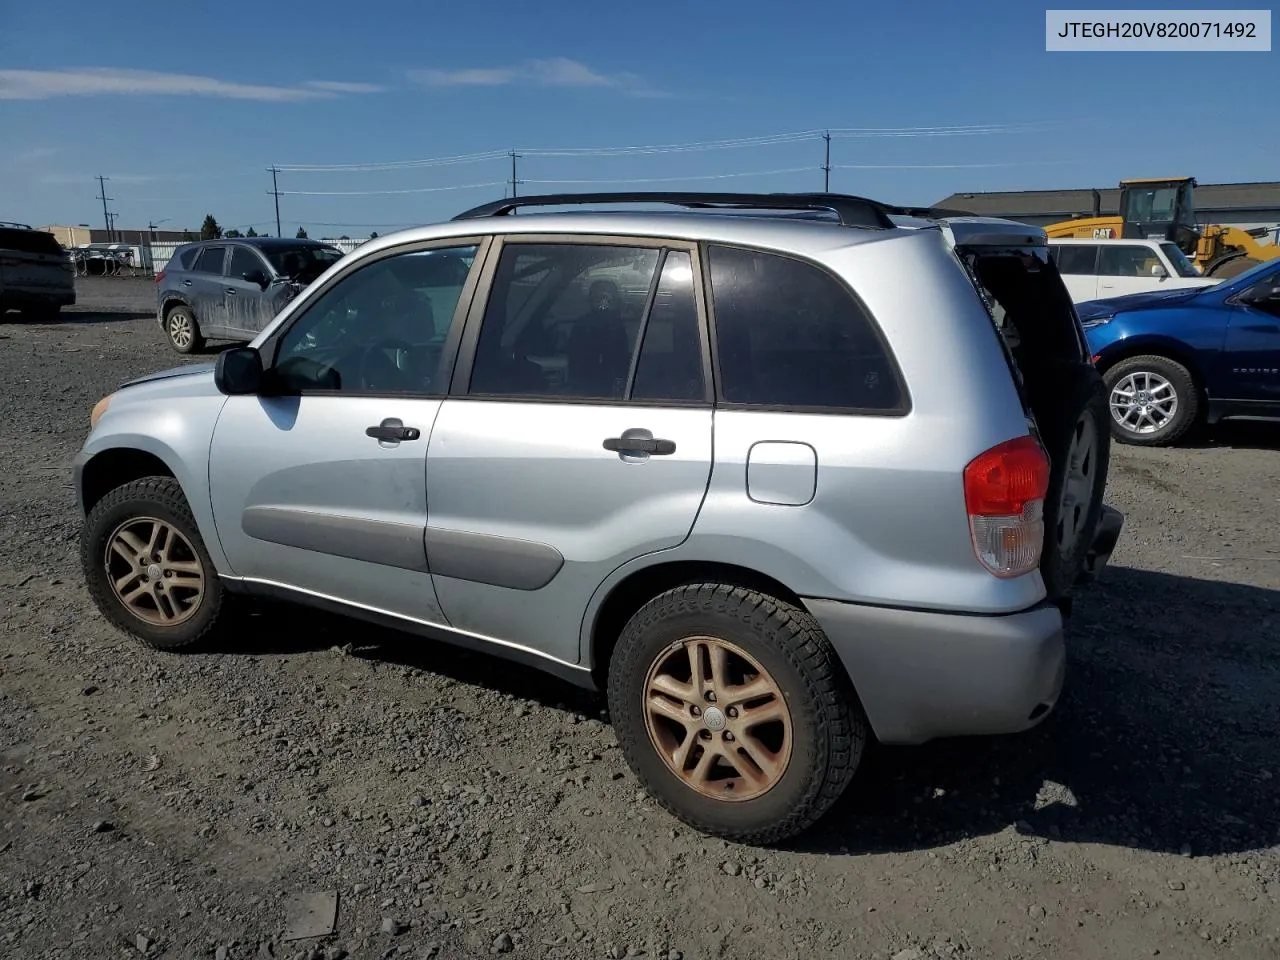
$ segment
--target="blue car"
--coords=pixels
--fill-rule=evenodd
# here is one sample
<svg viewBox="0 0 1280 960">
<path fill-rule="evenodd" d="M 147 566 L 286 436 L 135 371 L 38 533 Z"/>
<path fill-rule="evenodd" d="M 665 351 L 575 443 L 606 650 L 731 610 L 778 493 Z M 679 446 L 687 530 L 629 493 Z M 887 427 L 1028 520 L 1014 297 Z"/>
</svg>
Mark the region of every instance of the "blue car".
<svg viewBox="0 0 1280 960">
<path fill-rule="evenodd" d="M 1093 359 L 1108 389 L 1113 436 L 1120 442 L 1151 446 L 1170 446 L 1202 419 L 1211 425 L 1225 418 L 1280 419 L 1280 259 L 1274 259 L 1210 287 L 1137 294 L 1076 304 Z"/>
</svg>

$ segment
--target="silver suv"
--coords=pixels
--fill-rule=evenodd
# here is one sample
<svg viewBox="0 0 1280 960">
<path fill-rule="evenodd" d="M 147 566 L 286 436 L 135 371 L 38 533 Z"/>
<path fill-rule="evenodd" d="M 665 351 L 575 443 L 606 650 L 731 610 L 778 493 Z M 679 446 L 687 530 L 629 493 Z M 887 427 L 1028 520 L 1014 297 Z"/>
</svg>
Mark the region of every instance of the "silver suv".
<svg viewBox="0 0 1280 960">
<path fill-rule="evenodd" d="M 713 836 L 773 843 L 812 824 L 850 783 L 869 736 L 891 744 L 1029 729 L 1052 711 L 1064 681 L 1064 631 L 1072 588 L 1106 564 L 1123 519 L 1103 503 L 1109 450 L 1106 399 L 1042 231 L 1012 222 L 898 208 L 843 195 L 632 194 L 535 197 L 495 202 L 443 223 L 376 239 L 329 269 L 247 346 L 224 351 L 213 365 L 186 366 L 131 382 L 98 403 L 73 475 L 84 515 L 82 566 L 97 607 L 115 625 L 163 651 L 195 645 L 246 595 L 284 598 L 389 624 L 432 640 L 492 651 L 605 692 L 616 735 L 635 776 L 676 816 Z M 596 296 L 599 277 L 640 278 L 643 296 Z"/>
</svg>

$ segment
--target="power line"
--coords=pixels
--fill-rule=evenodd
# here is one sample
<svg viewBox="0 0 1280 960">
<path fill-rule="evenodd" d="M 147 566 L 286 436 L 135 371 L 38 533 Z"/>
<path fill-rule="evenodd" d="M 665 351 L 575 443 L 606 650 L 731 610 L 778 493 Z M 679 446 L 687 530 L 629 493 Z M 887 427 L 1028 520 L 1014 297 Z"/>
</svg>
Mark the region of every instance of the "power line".
<svg viewBox="0 0 1280 960">
<path fill-rule="evenodd" d="M 281 196 L 364 196 L 418 194 L 509 185 L 509 181 L 500 180 L 478 183 L 432 187 L 385 190 L 343 191 L 280 191 Z"/>
</svg>

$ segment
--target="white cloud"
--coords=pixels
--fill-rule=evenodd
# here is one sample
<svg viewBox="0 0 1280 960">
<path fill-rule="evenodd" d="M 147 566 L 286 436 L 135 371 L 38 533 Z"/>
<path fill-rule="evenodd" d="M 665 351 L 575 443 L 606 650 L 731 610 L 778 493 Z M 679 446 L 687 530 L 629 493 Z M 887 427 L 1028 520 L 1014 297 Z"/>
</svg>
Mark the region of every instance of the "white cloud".
<svg viewBox="0 0 1280 960">
<path fill-rule="evenodd" d="M 374 92 L 363 88 L 371 85 L 318 81 L 309 86 L 279 86 L 241 83 L 204 76 L 142 70 L 107 68 L 76 68 L 61 70 L 0 70 L 0 100 L 39 100 L 57 97 L 107 95 L 184 95 L 273 102 L 288 102 L 329 98 L 344 92 Z"/>
<path fill-rule="evenodd" d="M 304 85 L 314 89 L 336 93 L 350 93 L 354 94 L 382 92 L 385 88 L 378 85 L 359 82 L 333 81 L 319 80 L 315 81 L 309 81 Z"/>
<path fill-rule="evenodd" d="M 531 59 L 511 66 L 450 69 L 425 69 L 409 71 L 410 80 L 430 86 L 443 87 L 468 86 L 501 86 L 517 84 L 551 87 L 586 88 L 610 88 L 636 95 L 653 96 L 657 93 L 646 88 L 638 77 L 629 73 L 607 74 L 597 71 L 578 61 L 561 57 L 542 59 Z"/>
</svg>

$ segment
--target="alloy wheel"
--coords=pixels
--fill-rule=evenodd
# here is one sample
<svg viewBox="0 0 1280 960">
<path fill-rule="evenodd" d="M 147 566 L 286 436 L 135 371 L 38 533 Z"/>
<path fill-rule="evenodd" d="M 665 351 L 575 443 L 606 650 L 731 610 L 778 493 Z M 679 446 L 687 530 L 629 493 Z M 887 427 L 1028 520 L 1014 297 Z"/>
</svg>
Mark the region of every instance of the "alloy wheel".
<svg viewBox="0 0 1280 960">
<path fill-rule="evenodd" d="M 205 573 L 199 557 L 189 540 L 173 524 L 151 517 L 137 517 L 120 524 L 108 538 L 104 561 L 108 580 L 115 596 L 134 617 L 154 626 L 175 627 L 189 620 L 198 610 L 205 593 Z"/>
<path fill-rule="evenodd" d="M 1179 398 L 1173 385 L 1161 375 L 1150 371 L 1136 370 L 1123 377 L 1112 387 L 1110 398 L 1111 415 L 1119 426 L 1126 431 L 1134 434 L 1147 435 L 1159 432 L 1173 420 L 1179 408 Z"/>
</svg>

